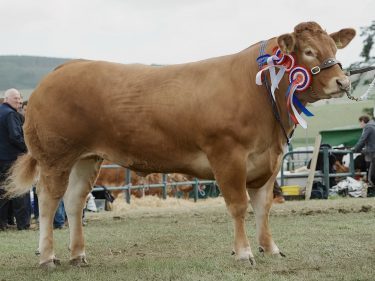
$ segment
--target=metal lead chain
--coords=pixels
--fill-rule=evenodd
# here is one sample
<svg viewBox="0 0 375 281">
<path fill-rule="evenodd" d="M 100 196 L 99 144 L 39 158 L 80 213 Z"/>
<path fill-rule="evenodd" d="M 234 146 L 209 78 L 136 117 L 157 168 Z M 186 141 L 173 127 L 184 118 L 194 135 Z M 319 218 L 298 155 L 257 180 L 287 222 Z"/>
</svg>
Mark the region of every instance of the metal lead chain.
<svg viewBox="0 0 375 281">
<path fill-rule="evenodd" d="M 361 98 L 357 98 L 351 95 L 350 91 L 347 91 L 346 93 L 347 97 L 351 100 L 358 101 L 363 100 Z"/>
</svg>

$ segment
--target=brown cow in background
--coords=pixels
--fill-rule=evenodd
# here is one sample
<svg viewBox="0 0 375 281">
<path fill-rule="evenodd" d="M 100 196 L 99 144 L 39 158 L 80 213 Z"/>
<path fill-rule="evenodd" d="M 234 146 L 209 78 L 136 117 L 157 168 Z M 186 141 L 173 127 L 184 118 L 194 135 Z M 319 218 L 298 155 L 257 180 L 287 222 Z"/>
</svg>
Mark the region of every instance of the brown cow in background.
<svg viewBox="0 0 375 281">
<path fill-rule="evenodd" d="M 148 185 L 155 184 L 159 184 L 163 182 L 162 174 L 158 173 L 154 173 L 144 176 L 140 176 L 135 172 L 131 170 L 131 182 L 130 180 L 131 186 L 145 185 L 145 188 L 139 189 L 132 189 L 131 194 L 137 198 L 150 195 L 151 196 L 155 196 L 162 197 L 162 188 L 154 187 L 147 187 Z M 126 169 L 121 167 L 107 167 L 102 167 L 96 180 L 93 186 L 117 187 L 126 185 L 127 180 L 126 177 Z M 168 186 L 167 191 L 167 195 L 171 197 L 175 197 L 178 190 L 183 193 L 183 199 L 189 199 L 189 194 L 193 189 L 193 185 L 179 185 L 174 188 Z M 168 174 L 166 179 L 168 183 L 178 182 L 193 181 L 195 177 L 174 173 Z M 112 190 L 111 193 L 115 199 L 120 194 L 124 191 L 121 190 Z M 102 162 L 102 166 L 114 164 L 107 161 Z"/>
</svg>

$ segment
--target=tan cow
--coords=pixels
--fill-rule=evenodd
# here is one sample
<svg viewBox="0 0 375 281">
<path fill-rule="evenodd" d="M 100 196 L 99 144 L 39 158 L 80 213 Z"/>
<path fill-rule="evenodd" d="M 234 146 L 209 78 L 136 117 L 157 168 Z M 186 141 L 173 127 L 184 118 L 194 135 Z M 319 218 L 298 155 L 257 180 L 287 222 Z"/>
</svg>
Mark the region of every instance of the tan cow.
<svg viewBox="0 0 375 281">
<path fill-rule="evenodd" d="M 162 198 L 163 193 L 162 188 L 154 187 L 149 188 L 148 185 L 155 184 L 161 184 L 163 181 L 162 174 L 155 173 L 149 174 L 146 176 L 141 176 L 137 175 L 134 171 L 130 171 L 131 178 L 130 182 L 132 186 L 145 185 L 145 188 L 141 189 L 132 189 L 131 194 L 138 198 L 140 198 L 146 195 L 155 195 Z M 102 167 L 94 184 L 95 186 L 114 187 L 124 186 L 126 183 L 126 169 L 121 167 Z M 167 187 L 167 195 L 171 197 L 175 196 L 176 191 L 182 191 L 185 199 L 188 199 L 189 192 L 193 190 L 193 185 L 180 185 L 175 188 Z M 180 182 L 194 180 L 194 178 L 189 176 L 174 173 L 172 174 L 168 174 L 166 179 L 168 183 L 176 182 Z M 121 190 L 112 190 L 111 193 L 116 199 L 123 191 Z M 102 165 L 109 165 L 114 164 L 104 160 Z"/>
<path fill-rule="evenodd" d="M 259 69 L 256 60 L 262 48 L 270 55 L 278 45 L 284 55 L 294 53 L 297 63 L 314 72 L 311 87 L 298 94 L 300 101 L 305 104 L 333 97 L 340 97 L 350 89 L 350 82 L 338 64 L 334 60 L 337 49 L 344 48 L 355 35 L 354 29 L 344 29 L 329 35 L 317 23 L 309 22 L 297 25 L 294 31 L 268 40 L 268 45 L 258 43 L 236 54 L 185 64 L 156 67 L 141 65 L 127 65 L 98 61 L 77 60 L 64 64 L 45 77 L 31 96 L 24 127 L 25 137 L 29 152 L 17 160 L 12 173 L 9 194 L 18 194 L 26 192 L 39 174 L 38 190 L 40 209 L 40 265 L 54 268 L 56 261 L 53 246 L 52 220 L 59 201 L 63 196 L 70 226 L 70 262 L 75 265 L 85 264 L 86 260 L 81 216 L 86 197 L 97 175 L 99 164 L 105 159 L 143 173 L 160 172 L 166 173 L 175 172 L 193 175 L 199 178 L 216 179 L 223 195 L 229 212 L 234 221 L 234 245 L 235 259 L 255 263 L 245 229 L 245 217 L 248 207 L 247 190 L 250 196 L 256 219 L 256 233 L 259 245 L 265 253 L 280 255 L 280 251 L 271 236 L 268 217 L 272 201 L 273 184 L 279 168 L 286 136 L 294 129 L 285 93 L 289 84 L 288 75 L 284 75 L 275 94 L 280 123 L 276 119 L 270 103 L 270 96 L 265 87 L 256 85 L 255 78 Z"/>
</svg>

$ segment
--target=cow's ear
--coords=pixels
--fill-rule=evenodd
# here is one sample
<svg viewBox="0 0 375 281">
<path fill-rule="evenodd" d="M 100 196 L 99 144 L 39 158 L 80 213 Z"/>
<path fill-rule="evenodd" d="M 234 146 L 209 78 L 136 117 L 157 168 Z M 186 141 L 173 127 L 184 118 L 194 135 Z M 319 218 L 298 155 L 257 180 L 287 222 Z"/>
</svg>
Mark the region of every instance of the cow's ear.
<svg viewBox="0 0 375 281">
<path fill-rule="evenodd" d="M 338 49 L 340 49 L 344 48 L 349 44 L 356 34 L 356 32 L 354 29 L 350 28 L 346 28 L 334 33 L 330 34 L 330 36 L 334 41 Z"/>
<path fill-rule="evenodd" d="M 277 39 L 277 41 L 281 51 L 282 51 L 282 53 L 288 54 L 294 51 L 296 43 L 296 41 L 295 37 L 293 33 L 289 33 L 281 35 Z"/>
</svg>

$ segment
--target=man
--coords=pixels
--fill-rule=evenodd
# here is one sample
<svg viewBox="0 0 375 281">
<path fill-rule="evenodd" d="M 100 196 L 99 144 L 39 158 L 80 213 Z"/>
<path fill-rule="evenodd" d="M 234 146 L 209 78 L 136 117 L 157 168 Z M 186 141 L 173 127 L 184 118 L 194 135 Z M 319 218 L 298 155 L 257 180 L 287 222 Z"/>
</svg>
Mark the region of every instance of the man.
<svg viewBox="0 0 375 281">
<path fill-rule="evenodd" d="M 280 204 L 285 202 L 285 198 L 284 197 L 280 186 L 277 181 L 274 182 L 273 195 L 273 201 L 274 203 L 278 203 Z"/>
<path fill-rule="evenodd" d="M 374 187 L 375 181 L 375 124 L 374 120 L 370 120 L 368 116 L 359 117 L 360 126 L 363 130 L 362 134 L 356 145 L 351 149 L 355 152 L 363 152 L 365 157 L 366 162 L 370 164 L 368 171 L 368 176 L 369 186 Z"/>
<path fill-rule="evenodd" d="M 27 149 L 24 140 L 22 126 L 23 120 L 18 112 L 22 99 L 19 91 L 13 88 L 5 91 L 4 103 L 0 105 L 0 230 L 4 230 L 7 228 L 8 216 L 8 210 L 10 206 L 10 200 L 6 198 L 2 198 L 5 192 L 1 185 L 6 178 L 6 174 L 13 163 L 19 155 L 25 153 Z M 30 212 L 28 202 L 28 195 L 25 195 L 12 199 L 12 206 L 18 230 L 28 229 L 30 226 Z"/>
</svg>

